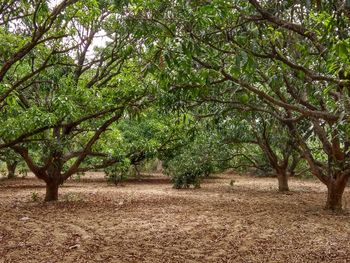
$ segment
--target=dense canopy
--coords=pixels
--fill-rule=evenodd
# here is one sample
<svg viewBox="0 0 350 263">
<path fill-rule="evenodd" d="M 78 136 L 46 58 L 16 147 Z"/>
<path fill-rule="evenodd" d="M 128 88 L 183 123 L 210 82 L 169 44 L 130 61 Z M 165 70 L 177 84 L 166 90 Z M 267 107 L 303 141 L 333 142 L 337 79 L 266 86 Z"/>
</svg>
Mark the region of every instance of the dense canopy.
<svg viewBox="0 0 350 263">
<path fill-rule="evenodd" d="M 350 63 L 348 54 L 350 50 L 350 1 L 229 1 L 225 0 L 203 1 L 113 1 L 109 0 L 13 1 L 0 0 L 0 161 L 6 165 L 9 177 L 14 177 L 16 166 L 28 170 L 47 184 L 45 201 L 58 200 L 58 187 L 74 174 L 95 170 L 103 170 L 112 178 L 127 174 L 131 167 L 138 168 L 155 160 L 162 161 L 165 173 L 172 177 L 175 188 L 200 186 L 200 179 L 212 173 L 231 169 L 241 172 L 277 176 L 279 191 L 289 191 L 288 177 L 300 174 L 314 176 L 327 186 L 328 192 L 326 209 L 342 210 L 342 196 L 350 175 Z"/>
</svg>

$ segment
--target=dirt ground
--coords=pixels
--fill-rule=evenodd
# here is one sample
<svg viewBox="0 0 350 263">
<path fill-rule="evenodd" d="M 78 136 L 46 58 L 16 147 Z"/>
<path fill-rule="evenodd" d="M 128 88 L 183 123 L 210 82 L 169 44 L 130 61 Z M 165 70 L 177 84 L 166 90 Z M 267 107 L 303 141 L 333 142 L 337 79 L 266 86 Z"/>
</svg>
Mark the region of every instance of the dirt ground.
<svg viewBox="0 0 350 263">
<path fill-rule="evenodd" d="M 206 180 L 201 189 L 173 190 L 167 178 L 158 175 L 147 178 L 140 182 L 136 181 L 127 182 L 122 186 L 107 185 L 102 175 L 97 173 L 88 175 L 79 181 L 70 179 L 60 190 L 60 202 L 46 203 L 41 202 L 45 189 L 43 183 L 33 178 L 0 181 L 0 263 L 11 262 L 146 262 L 318 262 L 350 262 L 350 217 L 348 213 L 334 214 L 323 210 L 325 199 L 325 187 L 316 181 L 291 180 L 290 184 L 291 192 L 287 194 L 278 193 L 276 179 L 231 175 L 218 175 L 218 178 Z M 344 201 L 350 205 L 350 193 L 346 191 Z M 232 179 L 236 180 L 233 186 L 229 186 Z"/>
</svg>

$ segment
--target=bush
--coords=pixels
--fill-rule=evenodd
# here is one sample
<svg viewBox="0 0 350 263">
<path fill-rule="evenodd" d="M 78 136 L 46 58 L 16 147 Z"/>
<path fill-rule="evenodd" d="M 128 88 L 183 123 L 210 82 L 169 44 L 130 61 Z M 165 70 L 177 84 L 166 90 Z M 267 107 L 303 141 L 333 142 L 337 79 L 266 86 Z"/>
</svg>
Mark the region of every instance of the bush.
<svg viewBox="0 0 350 263">
<path fill-rule="evenodd" d="M 127 179 L 130 166 L 130 160 L 128 159 L 124 159 L 124 160 L 117 164 L 112 166 L 110 166 L 104 169 L 106 176 L 108 182 L 113 183 L 116 185 L 117 185 L 126 179 Z"/>
<path fill-rule="evenodd" d="M 181 174 L 175 175 L 172 178 L 173 187 L 177 189 L 185 188 L 189 188 L 192 184 L 194 187 L 195 188 L 200 188 L 200 181 L 202 174 L 201 172 L 197 171 L 192 171 L 190 172 L 185 172 Z"/>
<path fill-rule="evenodd" d="M 208 176 L 213 170 L 212 165 L 208 162 L 199 162 L 198 158 L 194 158 L 186 154 L 182 154 L 164 162 L 164 170 L 165 174 L 166 174 L 172 178 L 173 187 L 177 189 L 185 188 L 189 188 L 190 186 L 194 186 L 194 188 L 200 188 L 201 178 Z"/>
</svg>

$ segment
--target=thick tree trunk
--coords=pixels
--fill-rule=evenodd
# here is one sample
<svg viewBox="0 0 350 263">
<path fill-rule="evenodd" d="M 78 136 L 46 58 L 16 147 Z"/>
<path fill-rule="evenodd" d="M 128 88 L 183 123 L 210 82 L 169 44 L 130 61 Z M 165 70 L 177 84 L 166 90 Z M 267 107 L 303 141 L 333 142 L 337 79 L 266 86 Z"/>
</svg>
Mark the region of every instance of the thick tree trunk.
<svg viewBox="0 0 350 263">
<path fill-rule="evenodd" d="M 6 163 L 7 167 L 7 171 L 8 171 L 7 177 L 8 179 L 12 179 L 15 178 L 15 173 L 17 165 L 17 162 L 11 163 L 12 162 L 8 162 Z"/>
<path fill-rule="evenodd" d="M 288 177 L 286 169 L 282 169 L 282 168 L 280 169 L 275 169 L 277 170 L 278 186 L 279 192 L 284 192 L 289 191 L 288 178 Z"/>
<path fill-rule="evenodd" d="M 58 199 L 58 192 L 59 184 L 56 182 L 47 182 L 46 185 L 46 189 L 45 202 L 53 201 L 57 201 Z"/>
<path fill-rule="evenodd" d="M 341 211 L 342 209 L 342 198 L 347 182 L 347 178 L 343 180 L 335 180 L 330 182 L 327 186 L 328 189 L 326 206 L 325 209 L 330 210 L 337 211 Z"/>
<path fill-rule="evenodd" d="M 57 152 L 54 152 L 56 153 L 52 155 L 54 159 L 54 160 L 51 165 L 47 167 L 46 174 L 46 191 L 45 202 L 53 201 L 57 201 L 58 199 L 58 193 L 59 185 L 61 185 L 62 184 L 64 180 L 62 176 L 62 166 L 63 168 L 62 161 L 62 154 Z"/>
</svg>

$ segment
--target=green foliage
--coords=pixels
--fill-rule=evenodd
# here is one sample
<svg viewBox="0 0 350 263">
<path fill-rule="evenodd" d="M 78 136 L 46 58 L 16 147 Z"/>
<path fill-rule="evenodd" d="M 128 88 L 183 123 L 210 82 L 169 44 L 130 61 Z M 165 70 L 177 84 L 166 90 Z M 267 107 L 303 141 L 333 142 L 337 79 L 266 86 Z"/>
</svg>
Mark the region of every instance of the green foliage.
<svg viewBox="0 0 350 263">
<path fill-rule="evenodd" d="M 156 76 L 160 87 L 164 90 L 162 99 L 168 110 L 179 111 L 190 111 L 200 118 L 212 118 L 214 125 L 232 119 L 244 125 L 234 125 L 241 131 L 234 138 L 242 139 L 234 154 L 240 163 L 248 157 L 251 163 L 257 164 L 265 159 L 270 166 L 285 167 L 293 148 L 305 158 L 313 174 L 323 181 L 332 181 L 333 175 L 338 174 L 338 178 L 349 177 L 348 147 L 350 139 L 348 131 L 349 113 L 349 95 L 345 87 L 349 86 L 349 40 L 350 32 L 348 27 L 349 17 L 348 13 L 340 11 L 343 7 L 341 3 L 320 3 L 316 5 L 309 1 L 301 3 L 290 1 L 234 1 L 233 6 L 227 1 L 218 0 L 209 2 L 193 1 L 177 1 L 167 5 L 161 13 L 156 9 L 146 11 L 161 24 L 156 38 L 158 49 L 155 63 L 159 67 L 151 73 Z M 256 139 L 254 144 L 244 139 L 249 137 Z M 253 153 L 248 156 L 245 148 L 251 148 Z M 247 117 L 241 113 L 253 112 L 253 116 Z M 230 127 L 223 127 L 226 131 L 231 132 Z M 258 144 L 258 148 L 250 145 Z M 251 17 L 262 18 L 256 20 Z"/>
<path fill-rule="evenodd" d="M 96 169 L 105 169 L 106 176 L 115 183 L 124 180 L 130 173 L 130 167 L 139 167 L 151 160 L 158 159 L 164 161 L 165 173 L 171 175 L 175 188 L 199 187 L 201 178 L 230 167 L 246 173 L 252 166 L 265 174 L 281 168 L 302 171 L 308 165 L 312 174 L 328 184 L 335 178 L 349 177 L 350 109 L 348 88 L 350 81 L 350 46 L 349 15 L 338 2 L 331 3 L 310 1 L 228 1 L 224 0 L 204 1 L 89 1 L 72 1 L 54 6 L 46 1 L 10 1 L 0 15 L 0 156 L 3 163 L 18 163 L 26 171 L 23 159 L 37 176 L 48 180 L 54 175 L 60 184 L 73 174 Z"/>
<path fill-rule="evenodd" d="M 196 188 L 200 188 L 200 182 L 202 178 L 210 173 L 212 168 L 209 163 L 205 162 L 199 163 L 199 152 L 194 152 L 183 149 L 182 148 L 182 152 L 175 156 L 171 159 L 164 161 L 165 174 L 171 176 L 173 185 L 177 189 L 184 188 L 188 188 L 192 185 Z M 199 145 L 193 145 L 194 147 Z"/>
<path fill-rule="evenodd" d="M 200 179 L 203 174 L 204 173 L 200 170 L 196 170 L 198 171 L 191 170 L 191 171 L 184 172 L 172 175 L 172 179 L 173 187 L 177 189 L 188 188 L 192 185 L 195 187 L 193 188 L 200 188 Z"/>
<path fill-rule="evenodd" d="M 110 166 L 104 169 L 104 172 L 106 176 L 108 182 L 113 183 L 116 185 L 124 181 L 128 178 L 128 173 L 130 165 L 130 161 L 127 159 L 125 159 L 116 165 Z"/>
<path fill-rule="evenodd" d="M 175 188 L 187 188 L 191 186 L 198 187 L 200 186 L 200 182 L 203 177 L 207 177 L 212 173 L 224 170 L 229 167 L 229 158 L 225 158 L 229 153 L 229 149 L 222 143 L 220 135 L 215 129 L 206 130 L 198 122 L 195 126 L 196 130 L 191 136 L 187 136 L 184 144 L 170 154 L 163 156 L 164 172 L 171 177 Z"/>
<path fill-rule="evenodd" d="M 36 192 L 32 192 L 31 195 L 31 200 L 34 202 L 38 202 L 39 200 L 39 194 Z"/>
<path fill-rule="evenodd" d="M 82 177 L 86 175 L 85 174 L 84 172 L 79 172 L 74 175 L 74 180 L 81 181 Z"/>
</svg>

